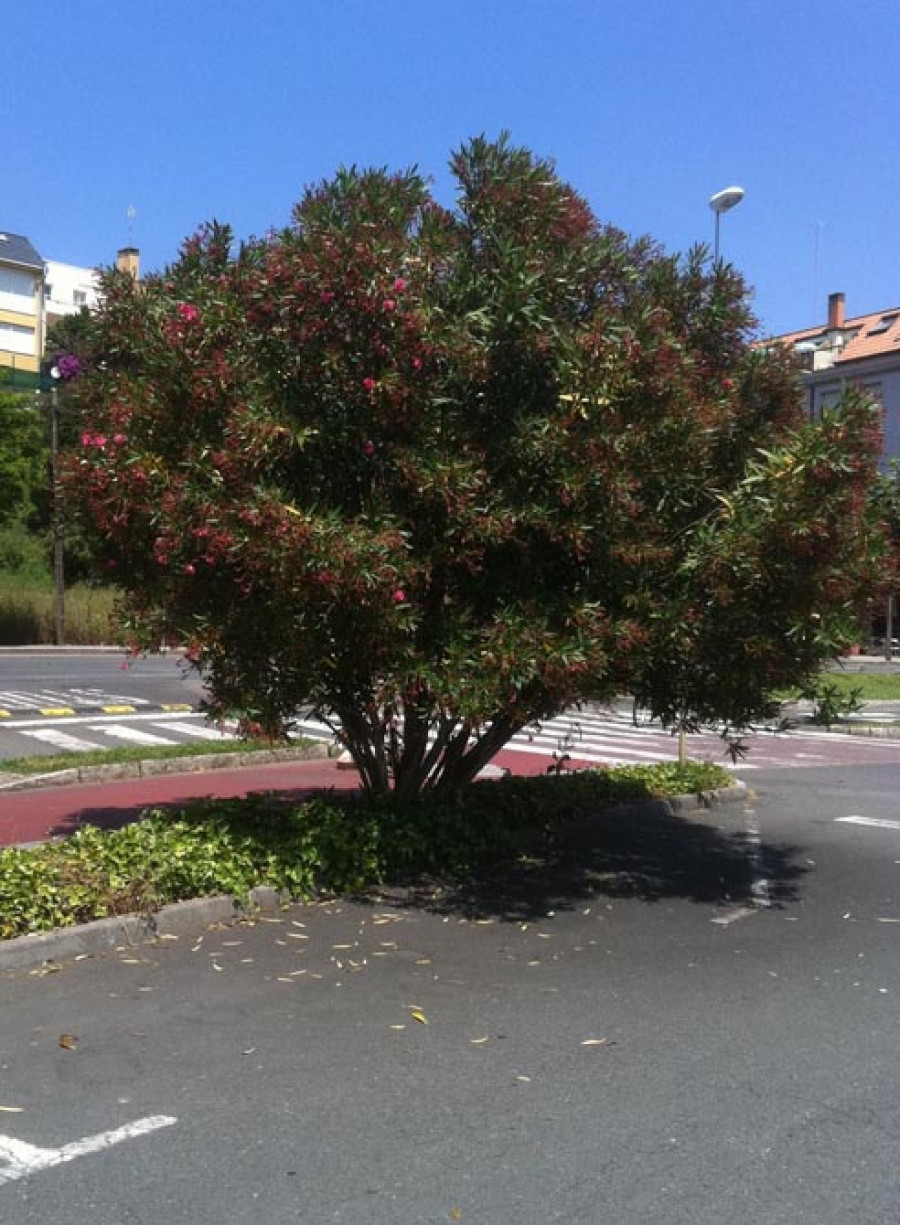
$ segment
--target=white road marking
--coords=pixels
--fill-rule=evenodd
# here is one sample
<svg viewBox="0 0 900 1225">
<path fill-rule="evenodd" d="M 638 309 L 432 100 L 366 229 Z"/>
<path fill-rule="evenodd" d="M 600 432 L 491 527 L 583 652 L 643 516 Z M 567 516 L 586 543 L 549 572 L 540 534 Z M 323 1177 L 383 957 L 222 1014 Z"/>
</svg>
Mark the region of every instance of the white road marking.
<svg viewBox="0 0 900 1225">
<path fill-rule="evenodd" d="M 3 721 L 2 730 L 16 730 L 47 726 L 48 720 L 45 718 Z M 160 711 L 150 713 L 130 713 L 126 715 L 110 717 L 108 721 L 112 723 L 121 720 L 126 720 L 130 723 L 137 721 L 160 720 Z M 77 716 L 65 717 L 59 721 L 66 727 L 81 724 L 96 724 L 100 716 L 96 713 Z M 202 712 L 188 710 L 178 715 L 179 720 L 186 719 L 205 719 Z"/>
<path fill-rule="evenodd" d="M 900 831 L 900 821 L 896 820 L 871 818 L 857 815 L 850 815 L 848 816 L 834 819 L 836 823 L 847 823 L 869 827 L 895 830 Z"/>
<path fill-rule="evenodd" d="M 47 743 L 64 752 L 82 752 L 93 751 L 97 748 L 96 744 L 68 734 L 55 728 L 37 727 L 26 733 L 31 737 Z"/>
<path fill-rule="evenodd" d="M 757 913 L 757 909 L 753 907 L 738 907 L 723 915 L 712 918 L 711 923 L 725 927 L 727 927 L 731 924 L 742 919 L 753 916 Z"/>
<path fill-rule="evenodd" d="M 234 734 L 204 725 L 198 726 L 192 726 L 184 725 L 180 722 L 161 722 L 155 725 L 165 730 L 179 733 L 189 736 L 193 739 L 212 741 L 235 740 L 236 738 Z"/>
<path fill-rule="evenodd" d="M 764 864 L 761 835 L 755 809 L 749 807 L 745 808 L 746 837 L 749 847 L 749 856 L 752 874 L 750 893 L 754 906 L 765 908 L 772 905 L 770 882 L 764 874 Z"/>
<path fill-rule="evenodd" d="M 56 1149 L 43 1148 L 0 1134 L 0 1185 L 23 1178 L 38 1171 L 71 1161 L 79 1157 L 103 1151 L 126 1140 L 141 1136 L 176 1123 L 177 1118 L 169 1116 L 150 1116 L 114 1129 L 77 1140 Z"/>
<path fill-rule="evenodd" d="M 88 730 L 100 733 L 106 736 L 132 744 L 147 746 L 171 746 L 177 743 L 173 739 L 156 735 L 134 728 L 117 724 L 109 724 L 107 725 L 91 725 Z"/>
</svg>

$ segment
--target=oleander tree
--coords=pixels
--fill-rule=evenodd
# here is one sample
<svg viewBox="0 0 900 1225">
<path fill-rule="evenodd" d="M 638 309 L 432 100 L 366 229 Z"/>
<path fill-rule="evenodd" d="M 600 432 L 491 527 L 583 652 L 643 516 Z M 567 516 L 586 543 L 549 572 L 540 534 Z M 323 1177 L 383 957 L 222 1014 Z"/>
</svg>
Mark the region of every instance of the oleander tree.
<svg viewBox="0 0 900 1225">
<path fill-rule="evenodd" d="M 210 711 L 276 738 L 306 706 L 331 722 L 371 791 L 455 793 L 519 730 L 580 701 L 628 692 L 673 726 L 714 719 L 737 729 L 771 708 L 772 690 L 804 679 L 844 647 L 882 544 L 868 498 L 879 442 L 877 411 L 857 392 L 819 424 L 803 419 L 790 356 L 753 346 L 754 324 L 741 276 L 700 248 L 678 257 L 602 223 L 549 163 L 508 142 L 477 138 L 452 156 L 456 205 L 442 207 L 418 172 L 347 169 L 306 191 L 286 228 L 237 246 L 228 228 L 214 222 L 185 243 L 176 263 L 137 286 L 124 275 L 108 274 L 86 374 L 78 383 L 82 428 L 67 480 L 126 599 L 125 614 L 135 650 L 176 639 L 207 679 Z"/>
</svg>

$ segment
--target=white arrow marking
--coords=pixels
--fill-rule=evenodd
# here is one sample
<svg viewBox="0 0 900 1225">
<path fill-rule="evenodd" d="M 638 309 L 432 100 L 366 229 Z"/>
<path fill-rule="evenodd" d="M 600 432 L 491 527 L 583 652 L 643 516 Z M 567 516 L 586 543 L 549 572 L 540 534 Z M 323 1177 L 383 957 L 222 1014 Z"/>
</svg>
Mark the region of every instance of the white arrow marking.
<svg viewBox="0 0 900 1225">
<path fill-rule="evenodd" d="M 102 1151 L 126 1140 L 137 1137 L 176 1123 L 178 1119 L 168 1116 L 151 1116 L 112 1130 L 77 1140 L 56 1149 L 41 1148 L 16 1139 L 0 1135 L 0 1164 L 0 1184 L 17 1180 L 43 1169 L 71 1161 L 79 1157 Z"/>
</svg>

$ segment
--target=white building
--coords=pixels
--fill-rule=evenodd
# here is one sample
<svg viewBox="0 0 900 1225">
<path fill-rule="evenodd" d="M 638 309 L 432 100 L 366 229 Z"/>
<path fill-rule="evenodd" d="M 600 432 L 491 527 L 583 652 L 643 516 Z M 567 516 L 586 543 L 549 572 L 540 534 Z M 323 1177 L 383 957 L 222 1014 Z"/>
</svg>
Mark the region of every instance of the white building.
<svg viewBox="0 0 900 1225">
<path fill-rule="evenodd" d="M 98 303 L 99 283 L 99 274 L 96 270 L 48 259 L 44 266 L 44 305 L 46 321 L 48 325 L 61 316 L 76 313 L 82 308 L 94 309 Z"/>
</svg>

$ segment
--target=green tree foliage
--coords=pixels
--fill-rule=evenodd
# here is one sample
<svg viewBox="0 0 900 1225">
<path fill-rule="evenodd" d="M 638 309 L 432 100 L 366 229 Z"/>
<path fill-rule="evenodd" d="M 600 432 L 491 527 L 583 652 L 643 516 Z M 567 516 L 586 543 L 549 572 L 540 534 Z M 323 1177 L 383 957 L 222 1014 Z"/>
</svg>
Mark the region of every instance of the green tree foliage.
<svg viewBox="0 0 900 1225">
<path fill-rule="evenodd" d="M 5 527 L 14 522 L 25 522 L 36 513 L 47 483 L 48 446 L 46 417 L 41 413 L 35 393 L 26 392 L 5 392 L 0 389 L 0 527 Z"/>
<path fill-rule="evenodd" d="M 333 719 L 370 789 L 455 791 L 519 729 L 582 699 L 628 690 L 671 723 L 716 717 L 738 727 L 769 708 L 772 688 L 801 681 L 842 647 L 880 546 L 867 496 L 879 443 L 876 410 L 857 394 L 819 425 L 802 418 L 790 358 L 751 347 L 753 322 L 740 276 L 699 249 L 679 258 L 599 223 L 581 197 L 527 150 L 476 138 L 451 160 L 459 192 L 455 209 L 440 207 L 418 173 L 347 170 L 306 192 L 288 228 L 235 249 L 229 229 L 213 223 L 185 244 L 176 264 L 140 286 L 112 272 L 97 320 L 97 364 L 75 391 L 82 404 L 82 433 L 69 478 L 102 541 L 106 563 L 128 592 L 129 622 L 137 647 L 176 635 L 208 678 L 214 712 L 239 711 L 258 728 L 279 735 L 304 702 Z"/>
</svg>

